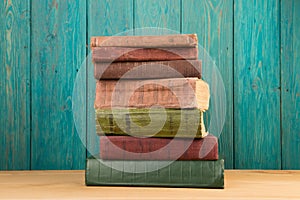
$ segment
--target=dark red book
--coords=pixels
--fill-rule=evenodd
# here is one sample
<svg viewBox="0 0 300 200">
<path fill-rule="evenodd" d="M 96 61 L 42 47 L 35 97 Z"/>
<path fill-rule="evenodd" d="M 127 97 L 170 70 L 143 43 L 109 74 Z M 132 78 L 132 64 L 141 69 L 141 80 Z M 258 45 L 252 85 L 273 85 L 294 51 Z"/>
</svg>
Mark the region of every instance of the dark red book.
<svg viewBox="0 0 300 200">
<path fill-rule="evenodd" d="M 196 60 L 198 57 L 198 47 L 184 48 L 138 48 L 116 47 L 95 47 L 92 52 L 92 58 L 93 62 L 115 62 L 138 61 L 156 61 L 177 60 Z"/>
<path fill-rule="evenodd" d="M 99 80 L 100 79 L 121 79 L 119 78 L 126 79 L 144 79 L 167 78 L 195 77 L 201 78 L 201 68 L 202 64 L 201 60 L 176 60 L 174 61 L 164 61 L 142 62 L 125 62 L 103 63 L 94 63 L 94 77 Z"/>
<path fill-rule="evenodd" d="M 128 136 L 104 136 L 100 137 L 100 155 L 101 159 L 106 160 L 177 160 L 218 160 L 218 140 L 214 135 L 209 135 L 204 138 L 200 139 L 170 138 L 140 138 Z"/>
</svg>

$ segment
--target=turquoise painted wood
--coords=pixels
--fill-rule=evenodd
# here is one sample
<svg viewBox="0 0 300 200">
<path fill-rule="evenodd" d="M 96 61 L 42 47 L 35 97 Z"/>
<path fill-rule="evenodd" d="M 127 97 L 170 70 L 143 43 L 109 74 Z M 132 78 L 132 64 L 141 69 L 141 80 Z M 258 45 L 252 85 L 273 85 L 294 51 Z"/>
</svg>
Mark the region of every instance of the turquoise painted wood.
<svg viewBox="0 0 300 200">
<path fill-rule="evenodd" d="M 300 169 L 299 155 L 300 151 L 300 73 L 299 69 L 300 57 L 300 4 L 298 0 L 257 0 L 253 1 L 239 0 L 93 0 L 84 1 L 74 0 L 47 0 L 42 2 L 37 0 L 5 0 L 0 3 L 0 147 L 0 170 L 31 169 L 84 169 L 86 154 L 85 144 L 93 155 L 99 151 L 99 137 L 90 133 L 94 131 L 93 115 L 94 85 L 92 66 L 89 59 L 85 63 L 85 56 L 90 54 L 89 42 L 92 35 L 113 35 L 135 28 L 154 27 L 167 28 L 177 32 L 198 34 L 199 43 L 204 46 L 221 73 L 225 85 L 226 95 L 226 120 L 220 139 L 220 155 L 225 158 L 226 168 L 257 169 Z M 80 140 L 73 118 L 72 101 L 76 97 L 82 102 L 77 113 L 81 114 Z M 73 95 L 74 78 L 81 73 L 80 82 L 81 90 Z M 140 29 L 126 34 L 146 34 L 150 30 L 144 31 Z M 169 32 L 158 31 L 154 29 L 153 34 L 165 34 Z M 213 116 L 209 110 L 207 120 L 211 120 Z M 207 73 L 209 66 L 204 66 Z"/>
<path fill-rule="evenodd" d="M 234 6 L 234 134 L 235 168 L 244 168 L 277 169 L 281 169 L 281 161 L 280 110 L 280 17 L 280 5 L 279 0 L 251 1 L 244 0 L 242 1 L 235 1 Z"/>
<path fill-rule="evenodd" d="M 88 44 L 90 47 L 90 40 L 91 36 L 107 36 L 119 34 L 124 35 L 128 31 L 133 29 L 133 0 L 88 0 Z M 94 73 L 93 68 L 94 67 L 91 62 L 91 59 L 88 59 L 87 67 L 88 81 L 88 96 L 87 103 L 88 101 L 87 116 L 87 144 L 88 154 L 96 155 L 99 151 L 99 138 L 96 134 L 95 123 L 94 102 L 95 96 L 95 82 L 93 74 Z M 91 58 L 90 53 L 90 48 L 89 51 L 89 58 Z"/>
<path fill-rule="evenodd" d="M 170 29 L 171 30 L 180 33 L 181 15 L 181 0 L 163 0 L 165 1 L 157 0 L 135 0 L 134 9 L 134 28 L 154 27 Z M 141 31 L 137 34 L 141 35 L 146 35 L 148 31 L 147 29 L 145 33 Z M 157 31 L 159 33 L 164 34 L 164 32 L 167 34 L 169 32 L 167 31 Z"/>
<path fill-rule="evenodd" d="M 226 168 L 233 168 L 233 122 L 233 79 L 232 75 L 233 67 L 233 27 L 232 16 L 233 14 L 232 9 L 233 1 L 231 0 L 212 1 L 208 0 L 201 1 L 195 0 L 192 1 L 188 0 L 182 0 L 182 33 L 197 33 L 200 45 L 206 49 L 213 60 L 203 60 L 203 69 L 206 73 L 203 78 L 205 79 L 210 77 L 205 77 L 207 73 L 211 73 L 212 68 L 211 64 L 215 62 L 222 76 L 225 87 L 226 95 L 225 103 L 226 107 L 225 123 L 219 140 L 220 144 L 219 146 L 220 154 L 225 160 L 225 164 Z M 214 131 L 214 124 L 210 125 L 210 117 L 212 114 L 209 109 L 208 114 L 209 114 L 206 125 L 210 130 Z M 222 97 L 215 96 L 211 98 L 220 98 Z M 211 132 L 213 134 L 217 134 L 219 137 L 218 133 Z"/>
<path fill-rule="evenodd" d="M 282 50 L 281 63 L 281 77 L 282 113 L 282 169 L 300 169 L 300 161 L 299 157 L 300 151 L 300 25 L 300 16 L 299 12 L 300 8 L 300 1 L 294 1 L 282 0 L 281 9 L 282 22 L 281 25 L 281 46 Z"/>
<path fill-rule="evenodd" d="M 0 153 L 0 170 L 9 170 L 30 169 L 30 50 L 30 1 L 16 0 L 12 0 L 10 1 L 1 1 L 0 6 L 0 90 Z"/>
<path fill-rule="evenodd" d="M 31 169 L 82 169 L 85 165 L 85 148 L 78 136 L 74 123 L 72 113 L 72 93 L 74 82 L 77 72 L 85 58 L 86 52 L 86 5 L 85 1 L 76 1 L 66 0 L 62 1 L 48 0 L 41 2 L 37 0 L 32 0 L 31 39 L 31 76 L 32 92 L 31 96 L 32 102 L 31 107 L 32 111 L 31 154 Z"/>
</svg>

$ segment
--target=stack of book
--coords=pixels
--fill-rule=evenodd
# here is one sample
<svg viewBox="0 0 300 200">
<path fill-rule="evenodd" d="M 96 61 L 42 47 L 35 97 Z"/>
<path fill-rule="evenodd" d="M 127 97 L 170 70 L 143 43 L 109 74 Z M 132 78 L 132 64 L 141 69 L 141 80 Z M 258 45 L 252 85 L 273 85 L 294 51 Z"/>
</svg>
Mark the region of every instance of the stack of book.
<svg viewBox="0 0 300 200">
<path fill-rule="evenodd" d="M 198 40 L 196 34 L 185 34 L 181 35 L 145 36 L 129 36 L 93 37 L 91 41 L 92 51 L 92 57 L 94 65 L 94 75 L 96 79 L 96 95 L 94 104 L 96 121 L 96 131 L 100 138 L 100 155 L 87 158 L 86 173 L 86 185 L 108 185 L 185 187 L 193 187 L 224 188 L 224 161 L 218 158 L 218 138 L 206 132 L 203 120 L 203 113 L 208 110 L 210 94 L 208 84 L 201 77 L 202 62 L 198 58 Z"/>
</svg>

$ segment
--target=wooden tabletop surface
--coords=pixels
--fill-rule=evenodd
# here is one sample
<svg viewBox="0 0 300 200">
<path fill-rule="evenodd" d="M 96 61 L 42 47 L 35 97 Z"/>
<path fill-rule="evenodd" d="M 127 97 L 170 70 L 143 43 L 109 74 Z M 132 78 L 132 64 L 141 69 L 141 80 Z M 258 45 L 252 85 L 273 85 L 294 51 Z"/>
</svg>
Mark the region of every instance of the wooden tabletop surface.
<svg viewBox="0 0 300 200">
<path fill-rule="evenodd" d="M 300 171 L 255 171 L 225 170 L 225 189 L 202 189 L 180 188 L 164 188 L 142 187 L 86 187 L 84 181 L 84 171 L 4 171 L 0 172 L 0 199 L 107 199 L 105 200 L 114 199 L 176 199 L 238 199 L 300 199 Z"/>
</svg>

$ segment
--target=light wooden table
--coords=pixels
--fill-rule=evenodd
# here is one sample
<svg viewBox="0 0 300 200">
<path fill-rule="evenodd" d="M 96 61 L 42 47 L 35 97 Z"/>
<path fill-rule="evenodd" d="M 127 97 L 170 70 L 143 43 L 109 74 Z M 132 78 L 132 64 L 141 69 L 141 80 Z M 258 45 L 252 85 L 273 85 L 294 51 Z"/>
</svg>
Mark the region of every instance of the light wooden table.
<svg viewBox="0 0 300 200">
<path fill-rule="evenodd" d="M 165 199 L 231 199 L 300 199 L 300 171 L 247 171 L 225 170 L 225 189 L 202 189 L 180 188 L 122 187 L 88 187 L 84 185 L 84 171 L 34 171 L 0 172 L 0 199 Z"/>
</svg>

